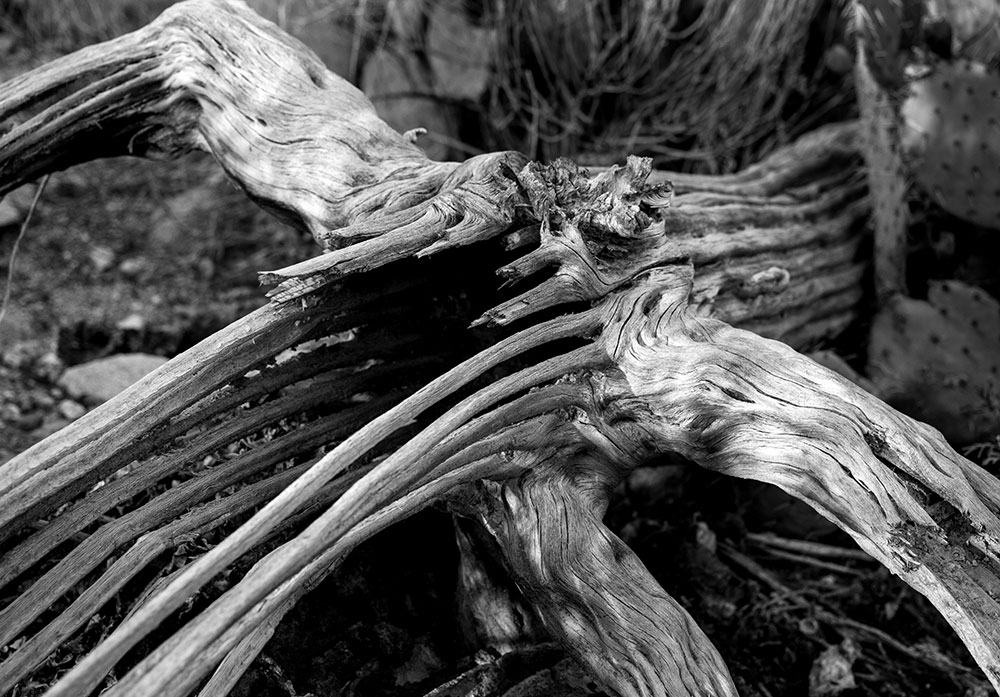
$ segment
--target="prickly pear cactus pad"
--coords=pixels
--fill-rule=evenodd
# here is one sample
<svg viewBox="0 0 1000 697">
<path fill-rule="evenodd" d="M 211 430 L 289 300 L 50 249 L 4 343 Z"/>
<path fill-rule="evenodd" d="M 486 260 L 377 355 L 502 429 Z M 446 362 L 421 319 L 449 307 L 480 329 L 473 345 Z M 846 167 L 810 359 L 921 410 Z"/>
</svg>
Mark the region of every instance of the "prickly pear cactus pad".
<svg viewBox="0 0 1000 697">
<path fill-rule="evenodd" d="M 957 281 L 938 281 L 931 284 L 927 302 L 897 295 L 878 315 L 873 325 L 869 350 L 869 372 L 884 398 L 912 416 L 936 426 L 952 443 L 963 444 L 989 437 L 1000 431 L 1000 303 L 982 290 Z"/>
<path fill-rule="evenodd" d="M 1000 229 L 1000 76 L 991 72 L 982 64 L 964 59 L 937 64 L 928 75 L 911 83 L 909 95 L 902 106 L 903 142 L 915 180 L 937 204 L 958 217 L 982 226 Z"/>
</svg>

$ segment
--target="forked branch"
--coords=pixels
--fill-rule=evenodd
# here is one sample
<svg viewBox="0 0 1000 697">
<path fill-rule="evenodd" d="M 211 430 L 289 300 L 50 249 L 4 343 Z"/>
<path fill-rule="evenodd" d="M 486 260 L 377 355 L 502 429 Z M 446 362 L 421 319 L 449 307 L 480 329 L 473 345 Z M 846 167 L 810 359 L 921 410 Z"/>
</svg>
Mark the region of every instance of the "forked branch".
<svg viewBox="0 0 1000 697">
<path fill-rule="evenodd" d="M 641 158 L 592 175 L 565 161 L 539 166 L 514 153 L 492 153 L 461 163 L 431 163 L 410 141 L 381 123 L 362 94 L 326 69 L 301 45 L 233 0 L 188 0 L 138 32 L 52 63 L 13 81 L 0 92 L 0 118 L 16 124 L 0 140 L 0 194 L 42 173 L 115 153 L 174 157 L 194 148 L 208 150 L 251 198 L 313 234 L 326 253 L 261 277 L 277 285 L 271 304 L 188 351 L 114 400 L 0 468 L 0 536 L 17 536 L 0 566 L 0 583 L 30 580 L 0 616 L 4 640 L 26 639 L 0 667 L 0 687 L 16 684 L 56 649 L 89 612 L 182 535 L 210 530 L 222 509 L 240 526 L 209 552 L 150 587 L 119 626 L 55 685 L 49 695 L 84 695 L 117 669 L 109 695 L 225 694 L 291 606 L 361 541 L 421 508 L 444 501 L 496 539 L 505 564 L 543 624 L 615 695 L 736 694 L 725 665 L 707 638 L 600 521 L 611 489 L 639 462 L 667 451 L 719 472 L 771 482 L 809 503 L 934 603 L 961 636 L 993 684 L 1000 688 L 1000 521 L 1000 486 L 929 430 L 793 350 L 836 334 L 857 316 L 867 262 L 867 197 L 852 123 L 828 127 L 739 174 L 715 178 L 653 173 Z M 500 327 L 476 349 L 431 355 L 438 330 L 424 319 L 441 293 L 425 270 L 405 259 L 445 252 L 520 287 L 514 297 L 474 307 L 464 321 Z M 199 481 L 159 492 L 119 519 L 104 523 L 48 574 L 43 560 L 107 513 L 219 447 L 259 433 L 287 416 L 297 427 L 214 468 Z M 259 561 L 240 582 L 135 664 L 121 660 L 228 565 L 250 557 Z M 45 627 L 37 621 L 39 604 L 54 604 L 100 563 L 120 553 L 115 565 Z M 295 524 L 302 532 L 261 559 L 260 544 Z M 509 263 L 496 262 L 495 237 L 523 254 Z"/>
</svg>

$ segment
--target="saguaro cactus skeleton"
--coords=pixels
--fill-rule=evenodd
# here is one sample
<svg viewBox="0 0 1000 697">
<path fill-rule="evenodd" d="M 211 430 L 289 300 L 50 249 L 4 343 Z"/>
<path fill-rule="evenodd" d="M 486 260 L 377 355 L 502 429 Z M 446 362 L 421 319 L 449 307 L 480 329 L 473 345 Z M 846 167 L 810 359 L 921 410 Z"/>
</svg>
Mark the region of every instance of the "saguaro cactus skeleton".
<svg viewBox="0 0 1000 697">
<path fill-rule="evenodd" d="M 855 173 L 860 161 L 854 124 L 825 128 L 759 164 L 729 177 L 654 174 L 642 159 L 592 175 L 564 162 L 536 165 L 516 153 L 491 153 L 460 163 L 429 162 L 406 136 L 392 131 L 374 113 L 363 94 L 327 70 L 299 43 L 233 0 L 188 0 L 136 33 L 87 49 L 14 79 L 0 91 L 0 120 L 17 124 L 0 138 L 0 194 L 36 177 L 83 160 L 124 153 L 151 156 L 207 150 L 254 200 L 306 230 L 328 251 L 287 269 L 265 272 L 261 279 L 276 285 L 271 303 L 193 348 L 77 422 L 0 467 L 0 584 L 33 579 L 0 614 L 0 646 L 24 637 L 0 666 L 0 693 L 26 678 L 102 605 L 182 535 L 198 534 L 231 520 L 246 521 L 208 553 L 150 587 L 119 626 L 49 690 L 50 696 L 84 694 L 116 675 L 106 695 L 224 695 L 266 642 L 281 616 L 362 540 L 431 503 L 445 503 L 494 541 L 524 597 L 552 637 L 563 643 L 609 692 L 622 695 L 736 694 L 721 656 L 675 601 L 653 579 L 630 550 L 600 523 L 610 490 L 635 465 L 659 453 L 677 453 L 711 470 L 773 483 L 813 506 L 913 587 L 927 595 L 960 635 L 994 686 L 1000 687 L 1000 484 L 950 448 L 935 432 L 793 350 L 840 331 L 856 315 L 866 265 L 866 189 Z M 500 327 L 472 349 L 464 329 L 447 330 L 425 320 L 447 280 L 410 258 L 437 255 L 446 263 L 500 268 L 501 276 L 531 289 L 491 306 L 474 307 L 463 321 Z M 137 644 L 218 573 L 291 525 L 313 520 L 298 534 L 265 556 L 215 603 L 135 662 L 118 664 Z M 38 564 L 106 512 L 212 451 L 283 419 L 300 425 L 102 523 L 50 568 Z M 428 332 L 465 336 L 450 355 L 422 356 L 419 345 Z M 40 612 L 88 578 L 97 578 L 50 622 L 37 622 Z M 522 255 L 503 264 L 498 240 Z M 116 561 L 100 575 L 90 573 L 116 553 Z"/>
</svg>

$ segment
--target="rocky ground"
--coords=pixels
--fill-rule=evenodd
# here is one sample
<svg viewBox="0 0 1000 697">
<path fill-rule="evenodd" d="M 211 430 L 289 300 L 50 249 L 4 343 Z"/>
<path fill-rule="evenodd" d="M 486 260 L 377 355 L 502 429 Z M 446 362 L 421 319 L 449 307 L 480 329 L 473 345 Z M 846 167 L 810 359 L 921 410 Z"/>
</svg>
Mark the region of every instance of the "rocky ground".
<svg viewBox="0 0 1000 697">
<path fill-rule="evenodd" d="M 147 371 L 265 302 L 256 280 L 256 270 L 280 266 L 313 252 L 312 242 L 282 226 L 248 202 L 207 158 L 193 158 L 177 163 L 155 163 L 132 159 L 101 160 L 54 175 L 44 188 L 20 242 L 10 282 L 10 294 L 0 331 L 0 459 L 10 457 L 102 402 Z M 5 269 L 10 269 L 10 254 L 34 195 L 35 187 L 26 187 L 4 200 L 13 209 L 0 230 Z"/>
</svg>

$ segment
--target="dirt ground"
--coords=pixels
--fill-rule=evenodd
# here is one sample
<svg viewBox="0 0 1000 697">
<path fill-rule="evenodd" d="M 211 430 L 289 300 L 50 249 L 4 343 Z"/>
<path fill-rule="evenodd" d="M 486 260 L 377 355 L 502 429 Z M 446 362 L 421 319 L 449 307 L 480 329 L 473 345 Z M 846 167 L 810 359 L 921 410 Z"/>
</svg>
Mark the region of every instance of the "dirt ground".
<svg viewBox="0 0 1000 697">
<path fill-rule="evenodd" d="M 313 252 L 314 244 L 260 211 L 222 177 L 218 167 L 208 157 L 194 156 L 183 161 L 160 163 L 128 158 L 92 162 L 52 176 L 43 192 L 17 254 L 9 304 L 0 335 L 0 352 L 4 361 L 0 393 L 7 408 L 0 453 L 5 459 L 53 430 L 45 414 L 67 396 L 50 383 L 64 367 L 119 353 L 139 352 L 172 357 L 266 301 L 256 281 L 256 270 L 284 265 Z M 6 279 L 18 225 L 0 229 Z M 14 193 L 18 200 L 30 200 L 31 188 Z"/>
</svg>

